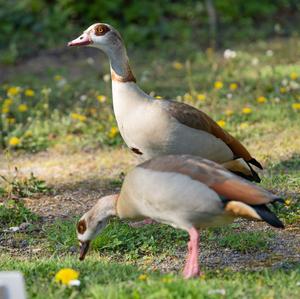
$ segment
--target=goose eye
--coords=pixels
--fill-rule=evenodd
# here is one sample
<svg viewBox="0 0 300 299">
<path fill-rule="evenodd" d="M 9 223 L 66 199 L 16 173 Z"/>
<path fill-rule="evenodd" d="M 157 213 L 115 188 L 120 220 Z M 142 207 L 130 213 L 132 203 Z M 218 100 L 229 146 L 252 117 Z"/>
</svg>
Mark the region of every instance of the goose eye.
<svg viewBox="0 0 300 299">
<path fill-rule="evenodd" d="M 107 26 L 103 25 L 99 25 L 95 27 L 95 35 L 99 36 L 103 35 L 110 30 Z"/>
</svg>

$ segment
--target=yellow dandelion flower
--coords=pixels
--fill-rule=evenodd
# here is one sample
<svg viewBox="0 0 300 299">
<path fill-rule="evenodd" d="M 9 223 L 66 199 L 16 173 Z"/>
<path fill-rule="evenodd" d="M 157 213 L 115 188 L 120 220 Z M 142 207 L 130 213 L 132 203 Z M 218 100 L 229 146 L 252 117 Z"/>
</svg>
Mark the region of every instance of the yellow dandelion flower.
<svg viewBox="0 0 300 299">
<path fill-rule="evenodd" d="M 172 67 L 177 70 L 181 70 L 183 68 L 183 64 L 177 61 L 176 61 L 172 63 Z"/>
<path fill-rule="evenodd" d="M 19 94 L 21 91 L 20 87 L 10 87 L 7 91 L 7 96 L 12 97 Z"/>
<path fill-rule="evenodd" d="M 26 89 L 24 93 L 25 95 L 25 96 L 29 97 L 33 97 L 35 94 L 34 90 L 30 89 Z"/>
<path fill-rule="evenodd" d="M 162 99 L 162 97 L 160 96 L 155 96 L 156 99 Z"/>
<path fill-rule="evenodd" d="M 59 283 L 61 283 L 65 285 L 70 285 L 71 282 L 78 279 L 80 273 L 72 269 L 68 268 L 64 268 L 57 272 L 55 276 L 55 281 Z"/>
<path fill-rule="evenodd" d="M 247 122 L 242 122 L 239 126 L 240 129 L 245 129 L 249 127 L 249 123 Z"/>
<path fill-rule="evenodd" d="M 86 116 L 76 113 L 71 113 L 71 118 L 75 120 L 78 120 L 82 122 L 86 121 L 87 117 L 86 119 Z"/>
<path fill-rule="evenodd" d="M 236 83 L 232 83 L 229 85 L 229 89 L 233 91 L 237 89 L 238 88 L 238 84 Z"/>
<path fill-rule="evenodd" d="M 206 99 L 206 95 L 202 93 L 198 93 L 200 94 L 197 94 L 197 99 L 200 101 L 205 101 Z"/>
<path fill-rule="evenodd" d="M 290 205 L 292 201 L 290 199 L 286 199 L 288 200 L 285 200 L 285 205 L 288 206 Z"/>
<path fill-rule="evenodd" d="M 115 126 L 111 128 L 109 133 L 108 136 L 109 138 L 113 139 L 117 135 L 119 131 L 117 127 L 116 128 Z"/>
<path fill-rule="evenodd" d="M 145 274 L 142 274 L 137 278 L 142 281 L 146 281 L 148 278 L 149 277 Z"/>
<path fill-rule="evenodd" d="M 32 131 L 26 131 L 24 134 L 25 137 L 32 137 L 33 135 Z"/>
<path fill-rule="evenodd" d="M 252 109 L 248 107 L 244 107 L 242 110 L 242 113 L 245 114 L 251 114 L 252 113 Z"/>
<path fill-rule="evenodd" d="M 4 100 L 3 105 L 4 106 L 9 106 L 13 103 L 13 99 L 9 98 L 8 98 Z"/>
<path fill-rule="evenodd" d="M 17 137 L 12 137 L 10 138 L 8 144 L 9 142 L 9 145 L 14 147 L 20 144 L 20 139 Z"/>
<path fill-rule="evenodd" d="M 28 110 L 28 106 L 25 104 L 20 104 L 18 107 L 18 111 L 21 112 L 26 112 Z"/>
<path fill-rule="evenodd" d="M 169 283 L 173 281 L 174 280 L 170 277 L 164 277 L 160 280 L 164 283 Z"/>
<path fill-rule="evenodd" d="M 287 89 L 284 87 L 280 87 L 280 93 L 284 94 L 285 93 L 287 92 Z"/>
<path fill-rule="evenodd" d="M 220 120 L 218 122 L 217 120 L 217 124 L 222 128 L 225 127 L 226 123 L 224 120 Z"/>
<path fill-rule="evenodd" d="M 299 75 L 295 72 L 292 72 L 290 75 L 291 80 L 297 80 L 298 76 Z"/>
<path fill-rule="evenodd" d="M 234 111 L 230 109 L 226 109 L 224 113 L 226 116 L 232 116 L 234 113 Z"/>
<path fill-rule="evenodd" d="M 56 75 L 52 78 L 56 81 L 60 81 L 64 78 L 60 75 Z"/>
<path fill-rule="evenodd" d="M 106 96 L 102 95 L 98 95 L 97 98 L 97 100 L 101 103 L 107 102 L 105 101 L 107 100 Z"/>
<path fill-rule="evenodd" d="M 185 101 L 191 101 L 193 98 L 191 94 L 187 93 L 186 94 L 185 93 L 183 97 Z"/>
<path fill-rule="evenodd" d="M 7 118 L 8 125 L 9 124 L 14 124 L 16 122 L 15 118 Z"/>
<path fill-rule="evenodd" d="M 223 87 L 223 82 L 221 81 L 216 81 L 214 84 L 214 88 L 217 90 L 224 88 Z"/>
<path fill-rule="evenodd" d="M 11 109 L 7 106 L 5 106 L 3 105 L 2 109 L 2 113 L 5 114 L 7 114 L 10 110 Z"/>
<path fill-rule="evenodd" d="M 257 102 L 260 103 L 265 103 L 267 101 L 266 97 L 262 96 L 260 96 L 257 98 Z"/>
<path fill-rule="evenodd" d="M 298 103 L 294 103 L 292 104 L 292 108 L 295 110 L 300 110 L 300 102 Z"/>
</svg>

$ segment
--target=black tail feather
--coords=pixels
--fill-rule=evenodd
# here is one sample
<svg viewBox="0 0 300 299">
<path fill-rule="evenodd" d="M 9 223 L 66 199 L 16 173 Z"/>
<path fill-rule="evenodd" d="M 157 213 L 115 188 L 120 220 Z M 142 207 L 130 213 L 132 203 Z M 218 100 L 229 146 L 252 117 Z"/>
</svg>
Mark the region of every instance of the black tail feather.
<svg viewBox="0 0 300 299">
<path fill-rule="evenodd" d="M 253 182 L 258 182 L 258 184 L 261 180 L 257 173 L 251 169 L 252 175 L 248 175 L 241 173 L 243 172 L 231 171 L 231 172 L 247 180 L 252 182 L 255 181 Z M 249 167 L 251 168 L 250 165 Z"/>
<path fill-rule="evenodd" d="M 246 162 L 249 163 L 261 169 L 263 169 L 262 165 L 256 160 L 256 159 L 252 158 Z"/>
<path fill-rule="evenodd" d="M 278 228 L 284 228 L 284 226 L 283 224 L 275 214 L 265 205 L 251 205 L 251 206 L 263 220 L 272 226 Z M 279 199 L 275 199 L 275 201 L 278 200 L 278 201 L 283 199 L 277 198 Z"/>
</svg>

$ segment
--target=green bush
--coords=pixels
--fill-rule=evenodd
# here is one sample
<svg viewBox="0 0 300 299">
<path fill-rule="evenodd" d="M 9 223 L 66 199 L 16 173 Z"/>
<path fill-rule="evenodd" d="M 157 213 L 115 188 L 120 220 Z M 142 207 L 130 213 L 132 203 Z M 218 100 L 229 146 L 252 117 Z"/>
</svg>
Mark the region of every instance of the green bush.
<svg viewBox="0 0 300 299">
<path fill-rule="evenodd" d="M 92 23 L 100 21 L 109 23 L 121 30 L 129 44 L 137 44 L 141 47 L 162 46 L 162 41 L 172 40 L 174 44 L 180 42 L 182 47 L 189 45 L 203 46 L 207 45 L 210 39 L 209 21 L 206 4 L 209 1 L 177 0 L 159 0 L 155 1 L 141 0 L 124 1 L 120 0 L 108 1 L 98 0 L 86 1 L 64 0 L 49 1 L 43 0 L 0 0 L 0 45 L 1 61 L 5 63 L 12 63 L 19 57 L 35 53 L 38 49 L 54 47 L 65 44 L 66 40 Z M 263 1 L 257 0 L 246 1 L 240 0 L 211 0 L 215 8 L 217 16 L 218 42 L 223 45 L 234 40 L 265 37 L 271 34 L 292 34 L 292 28 L 299 24 L 298 12 L 300 7 L 300 3 L 296 0 L 267 0 Z"/>
</svg>

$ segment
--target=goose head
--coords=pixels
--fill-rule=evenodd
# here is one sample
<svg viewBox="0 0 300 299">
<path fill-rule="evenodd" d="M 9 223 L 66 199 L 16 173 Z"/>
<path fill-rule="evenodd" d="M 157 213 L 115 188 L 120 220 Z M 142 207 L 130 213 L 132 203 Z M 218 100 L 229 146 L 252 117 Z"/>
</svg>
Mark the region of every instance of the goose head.
<svg viewBox="0 0 300 299">
<path fill-rule="evenodd" d="M 80 246 L 80 255 L 79 259 L 83 261 L 88 250 L 91 242 L 106 226 L 110 217 L 116 214 L 115 209 L 115 202 L 118 196 L 114 195 L 109 195 L 111 196 L 106 196 L 99 199 L 95 206 L 83 215 L 78 222 L 76 228 L 77 232 L 77 236 Z"/>
<path fill-rule="evenodd" d="M 123 43 L 119 32 L 110 25 L 103 23 L 96 23 L 87 28 L 79 37 L 69 42 L 67 46 L 89 46 L 98 48 L 108 54 L 112 48 L 117 48 L 123 45 Z"/>
</svg>

